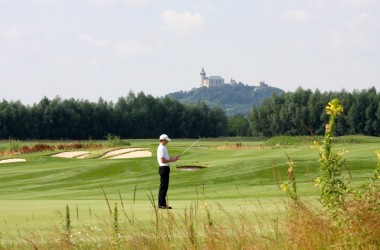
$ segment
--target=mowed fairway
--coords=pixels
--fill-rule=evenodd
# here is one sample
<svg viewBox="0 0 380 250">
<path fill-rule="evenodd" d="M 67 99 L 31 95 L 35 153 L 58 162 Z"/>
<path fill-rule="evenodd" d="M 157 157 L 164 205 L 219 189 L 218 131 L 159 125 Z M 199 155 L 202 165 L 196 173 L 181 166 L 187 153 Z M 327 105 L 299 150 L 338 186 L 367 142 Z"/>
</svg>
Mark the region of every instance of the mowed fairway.
<svg viewBox="0 0 380 250">
<path fill-rule="evenodd" d="M 158 168 L 156 158 L 156 149 L 158 142 L 154 140 L 131 140 L 131 147 L 140 147 L 147 148 L 153 153 L 152 157 L 125 159 L 75 159 L 52 157 L 53 152 L 46 152 L 14 156 L 14 158 L 24 158 L 27 162 L 0 164 L 0 224 L 2 238 L 20 233 L 42 233 L 57 227 L 64 227 L 66 204 L 70 209 L 73 228 L 87 225 L 98 225 L 111 219 L 108 203 L 113 210 L 116 202 L 121 211 L 124 206 L 124 212 L 138 223 L 149 226 L 155 217 L 151 199 L 156 201 L 159 182 Z M 216 218 L 222 221 L 224 214 L 220 210 L 224 210 L 234 217 L 244 212 L 251 216 L 261 216 L 277 217 L 284 211 L 287 198 L 277 185 L 286 180 L 287 154 L 294 162 L 294 169 L 301 198 L 317 204 L 318 191 L 314 186 L 314 180 L 318 176 L 319 164 L 317 151 L 309 146 L 269 147 L 264 142 L 246 141 L 237 146 L 235 142 L 202 140 L 182 156 L 181 160 L 171 165 L 170 185 L 168 195 L 169 203 L 174 208 L 171 212 L 177 215 L 183 215 L 189 208 L 206 204 Z M 370 178 L 377 163 L 376 150 L 380 149 L 380 144 L 376 142 L 359 144 L 338 144 L 335 149 L 348 151 L 346 155 L 347 170 L 343 170 L 343 174 L 354 186 L 358 186 Z M 167 145 L 171 156 L 179 154 L 192 144 L 192 140 L 174 140 Z M 180 166 L 199 166 L 205 168 L 195 171 L 187 171 L 176 169 Z M 120 216 L 121 221 L 126 221 L 127 217 Z M 10 158 L 3 155 L 0 159 Z M 103 191 L 107 195 L 108 205 Z"/>
</svg>

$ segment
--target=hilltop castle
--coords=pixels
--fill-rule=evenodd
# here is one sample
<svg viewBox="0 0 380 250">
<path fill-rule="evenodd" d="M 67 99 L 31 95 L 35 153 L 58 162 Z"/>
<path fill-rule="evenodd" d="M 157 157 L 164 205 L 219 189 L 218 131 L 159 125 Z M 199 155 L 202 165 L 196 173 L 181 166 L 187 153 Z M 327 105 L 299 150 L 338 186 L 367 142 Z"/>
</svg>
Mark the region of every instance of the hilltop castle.
<svg viewBox="0 0 380 250">
<path fill-rule="evenodd" d="M 224 79 L 220 76 L 211 76 L 207 77 L 203 67 L 202 68 L 200 73 L 201 77 L 201 82 L 200 86 L 203 87 L 215 87 L 220 86 L 224 84 Z"/>
<path fill-rule="evenodd" d="M 207 77 L 204 69 L 203 66 L 200 73 L 201 79 L 200 87 L 215 87 L 222 86 L 225 84 L 244 84 L 241 82 L 237 82 L 231 78 L 230 82 L 229 83 L 225 83 L 224 78 L 223 78 L 220 76 L 211 76 Z M 259 87 L 268 87 L 268 85 L 264 82 L 263 81 L 259 83 Z"/>
</svg>

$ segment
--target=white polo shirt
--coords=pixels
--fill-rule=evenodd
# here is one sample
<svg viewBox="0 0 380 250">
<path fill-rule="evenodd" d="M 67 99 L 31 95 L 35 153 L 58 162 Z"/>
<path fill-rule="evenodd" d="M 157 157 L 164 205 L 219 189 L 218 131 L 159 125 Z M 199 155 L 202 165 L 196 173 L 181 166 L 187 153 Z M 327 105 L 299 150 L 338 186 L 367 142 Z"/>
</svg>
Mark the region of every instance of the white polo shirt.
<svg viewBox="0 0 380 250">
<path fill-rule="evenodd" d="M 160 144 L 157 149 L 157 159 L 159 166 L 169 166 L 169 164 L 167 163 L 162 163 L 161 161 L 161 157 L 163 157 L 167 160 L 171 160 L 170 159 L 167 148 L 162 144 L 160 142 Z"/>
</svg>

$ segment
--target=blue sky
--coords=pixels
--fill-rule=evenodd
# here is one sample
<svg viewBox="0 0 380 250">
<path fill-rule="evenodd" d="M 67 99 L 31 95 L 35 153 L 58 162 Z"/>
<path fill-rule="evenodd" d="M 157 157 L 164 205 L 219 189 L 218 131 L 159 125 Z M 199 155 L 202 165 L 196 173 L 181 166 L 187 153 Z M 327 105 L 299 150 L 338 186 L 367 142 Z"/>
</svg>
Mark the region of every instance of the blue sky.
<svg viewBox="0 0 380 250">
<path fill-rule="evenodd" d="M 40 101 L 44 96 L 83 99 L 95 101 L 100 97 L 108 101 L 116 101 L 119 97 L 128 95 L 129 91 L 140 92 L 158 97 L 172 92 L 200 87 L 200 71 L 203 66 L 208 75 L 221 75 L 227 82 L 232 78 L 250 85 L 257 85 L 261 81 L 289 92 L 300 87 L 313 90 L 318 89 L 322 91 L 361 90 L 374 86 L 380 91 L 380 0 L 291 0 L 287 1 L 267 0 L 74 0 L 0 0 L 0 99 L 15 100 L 30 104 Z"/>
</svg>

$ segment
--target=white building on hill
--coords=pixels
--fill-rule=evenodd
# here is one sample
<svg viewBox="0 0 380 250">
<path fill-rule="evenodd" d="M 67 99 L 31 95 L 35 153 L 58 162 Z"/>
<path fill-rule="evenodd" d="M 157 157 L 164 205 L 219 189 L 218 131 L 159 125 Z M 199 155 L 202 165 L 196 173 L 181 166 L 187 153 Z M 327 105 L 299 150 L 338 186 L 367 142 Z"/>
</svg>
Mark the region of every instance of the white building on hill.
<svg viewBox="0 0 380 250">
<path fill-rule="evenodd" d="M 220 76 L 211 76 L 207 77 L 204 69 L 203 66 L 200 73 L 201 79 L 200 87 L 219 87 L 224 85 L 225 84 L 232 84 L 230 85 L 239 84 L 245 84 L 241 82 L 240 81 L 238 82 L 235 80 L 231 78 L 230 82 L 228 83 L 229 82 L 226 83 L 224 79 Z M 252 86 L 255 88 L 255 92 L 257 89 L 264 88 L 268 87 L 270 86 L 263 81 L 262 80 L 259 84 L 259 86 Z"/>
<path fill-rule="evenodd" d="M 201 77 L 201 82 L 200 86 L 203 87 L 215 87 L 224 85 L 224 78 L 223 78 L 220 76 L 211 76 L 207 77 L 206 74 L 202 66 L 202 69 L 200 73 Z"/>
</svg>

